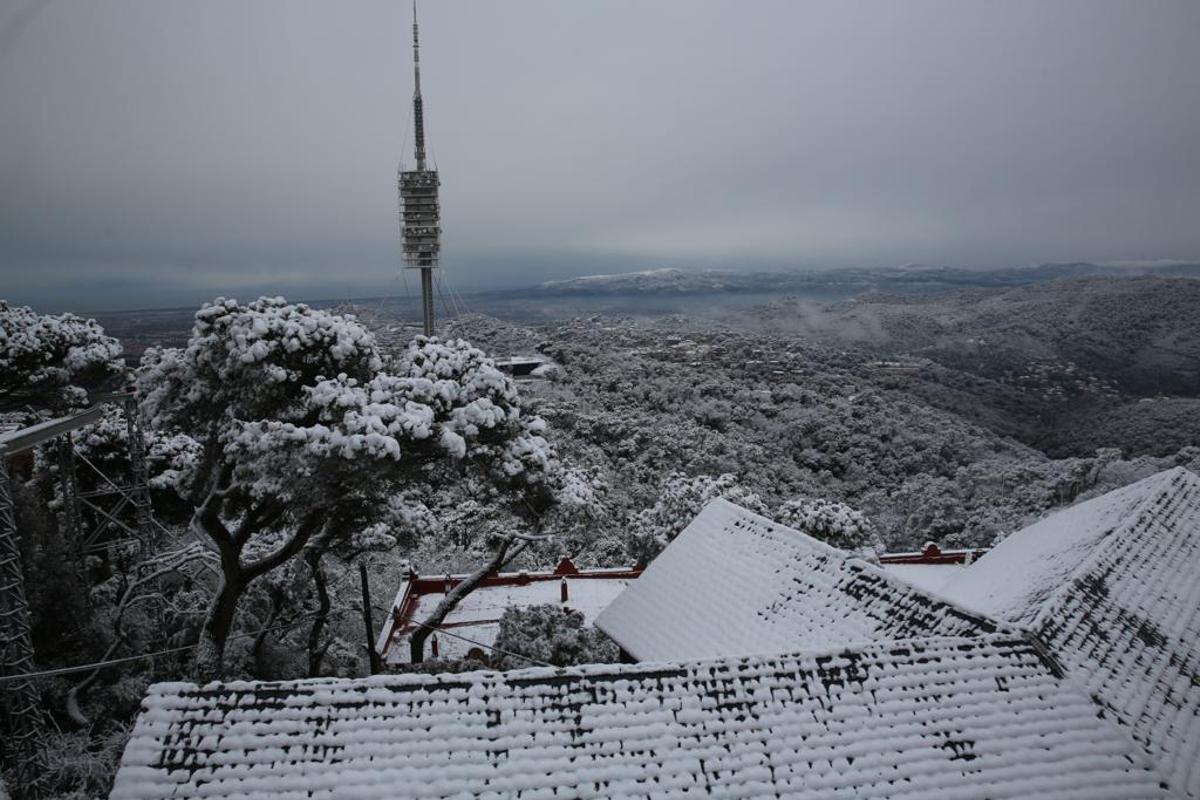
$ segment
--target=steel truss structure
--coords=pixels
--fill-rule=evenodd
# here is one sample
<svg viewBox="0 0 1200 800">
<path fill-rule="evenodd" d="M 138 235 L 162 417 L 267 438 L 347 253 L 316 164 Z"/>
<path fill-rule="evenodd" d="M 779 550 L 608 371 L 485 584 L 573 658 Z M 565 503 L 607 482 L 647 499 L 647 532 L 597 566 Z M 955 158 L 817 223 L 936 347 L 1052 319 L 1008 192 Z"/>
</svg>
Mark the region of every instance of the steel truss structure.
<svg viewBox="0 0 1200 800">
<path fill-rule="evenodd" d="M 94 405 L 87 410 L 0 435 L 0 677 L 5 678 L 0 699 L 4 714 L 2 753 L 8 775 L 16 784 L 10 787 L 22 798 L 43 797 L 48 773 L 43 732 L 45 723 L 37 684 L 28 676 L 35 672 L 33 649 L 8 458 L 53 442 L 57 459 L 62 525 L 68 540 L 74 542 L 82 554 L 112 545 L 101 538 L 115 526 L 130 535 L 124 542 L 148 543 L 157 523 L 153 520 L 145 460 L 145 445 L 135 397 L 132 391 L 94 397 Z M 119 403 L 124 407 L 130 464 L 130 483 L 119 485 L 75 450 L 70 438 L 71 432 L 100 420 L 107 404 Z M 80 493 L 76 473 L 77 459 L 96 472 L 108 486 L 94 491 Z M 91 508 L 102 520 L 93 530 L 84 531 L 81 508 Z M 134 509 L 134 526 L 128 525 L 119 517 L 126 508 Z M 107 509 L 94 500 L 103 496 L 116 496 L 116 503 Z"/>
</svg>

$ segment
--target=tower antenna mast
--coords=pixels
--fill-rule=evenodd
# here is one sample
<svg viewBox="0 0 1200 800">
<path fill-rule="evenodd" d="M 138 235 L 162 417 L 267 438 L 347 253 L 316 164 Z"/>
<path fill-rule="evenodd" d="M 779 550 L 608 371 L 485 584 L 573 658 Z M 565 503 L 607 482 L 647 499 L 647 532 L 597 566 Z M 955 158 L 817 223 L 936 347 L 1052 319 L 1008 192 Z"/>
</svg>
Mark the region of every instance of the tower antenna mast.
<svg viewBox="0 0 1200 800">
<path fill-rule="evenodd" d="M 425 141 L 423 100 L 421 91 L 419 33 L 415 0 L 413 4 L 413 47 L 414 81 L 413 110 L 415 133 L 415 170 L 400 170 L 398 182 L 400 201 L 405 269 L 420 269 L 424 335 L 434 335 L 433 269 L 439 267 L 440 247 L 440 208 L 438 194 L 440 182 L 437 171 L 428 169 Z"/>
</svg>

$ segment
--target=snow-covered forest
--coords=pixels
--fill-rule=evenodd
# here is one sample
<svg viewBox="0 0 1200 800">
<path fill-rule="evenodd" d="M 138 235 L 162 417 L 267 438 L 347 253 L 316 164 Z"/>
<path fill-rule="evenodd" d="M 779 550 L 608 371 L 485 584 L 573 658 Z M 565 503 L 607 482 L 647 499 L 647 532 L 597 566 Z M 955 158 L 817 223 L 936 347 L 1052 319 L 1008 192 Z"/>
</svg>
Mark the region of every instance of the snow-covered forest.
<svg viewBox="0 0 1200 800">
<path fill-rule="evenodd" d="M 870 553 L 918 549 L 923 545 L 986 547 L 1047 512 L 1178 464 L 1200 470 L 1200 447 L 1184 446 L 1168 453 L 1116 436 L 1104 446 L 1059 459 L 984 424 L 987 415 L 957 413 L 945 398 L 965 373 L 908 352 L 903 370 L 872 348 L 686 318 L 575 317 L 532 327 L 480 314 L 448 321 L 438 339 L 417 337 L 385 308 L 323 310 L 268 297 L 247 304 L 220 298 L 197 311 L 191 334 L 179 347 L 149 348 L 135 364 L 121 361 L 121 345 L 93 322 L 0 304 L 0 396 L 10 428 L 69 412 L 106 386 L 131 384 L 137 390 L 156 527 L 150 537 L 131 537 L 118 525 L 84 549 L 65 535 L 59 461 L 47 446 L 13 469 L 17 518 L 38 666 L 47 672 L 95 662 L 103 667 L 42 677 L 37 684 L 54 721 L 51 784 L 59 796 L 90 797 L 104 792 L 145 688 L 158 680 L 362 675 L 370 668 L 363 633 L 358 564 L 368 565 L 376 623 L 389 611 L 394 589 L 411 568 L 429 574 L 548 568 L 564 555 L 583 567 L 627 566 L 650 561 L 710 499 L 723 497 L 843 548 Z M 615 646 L 576 614 L 537 606 L 504 615 L 495 667 L 514 667 L 512 653 L 559 665 L 617 658 Z M 79 474 L 80 493 L 131 480 L 125 411 L 113 405 L 99 421 L 70 435 L 79 457 L 100 469 Z M 546 362 L 528 379 L 516 380 L 496 367 L 495 358 L 534 354 Z M 134 527 L 132 508 L 87 506 L 84 523 L 96 527 L 110 514 Z M 1044 403 L 1046 384 L 1023 373 L 1005 389 Z M 432 671 L 459 668 L 433 659 L 409 668 Z"/>
</svg>

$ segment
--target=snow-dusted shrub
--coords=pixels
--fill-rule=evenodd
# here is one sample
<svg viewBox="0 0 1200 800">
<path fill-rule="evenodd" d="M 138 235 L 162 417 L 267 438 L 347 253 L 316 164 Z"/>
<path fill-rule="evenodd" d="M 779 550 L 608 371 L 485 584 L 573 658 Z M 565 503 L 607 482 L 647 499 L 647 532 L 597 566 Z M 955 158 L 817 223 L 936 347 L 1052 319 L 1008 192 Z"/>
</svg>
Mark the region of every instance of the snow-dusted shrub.
<svg viewBox="0 0 1200 800">
<path fill-rule="evenodd" d="M 86 394 L 75 384 L 92 382 L 123 371 L 122 348 L 117 340 L 104 334 L 103 328 L 92 319 L 83 319 L 72 314 L 40 315 L 26 306 L 10 306 L 7 301 L 0 300 L 0 401 L 10 394 L 32 395 L 52 400 L 71 402 L 82 400 Z"/>
<path fill-rule="evenodd" d="M 106 796 L 111 789 L 121 755 L 131 730 L 131 726 L 118 725 L 102 735 L 84 731 L 55 733 L 48 736 L 46 754 L 49 770 L 46 780 L 48 795 L 63 800 L 84 800 Z"/>
<path fill-rule="evenodd" d="M 531 666 L 539 662 L 556 666 L 565 666 L 594 663 L 612 663 L 619 660 L 619 647 L 595 626 L 586 626 L 582 612 L 564 606 L 545 604 L 525 607 L 511 607 L 506 609 L 500 620 L 500 629 L 495 644 L 496 649 L 513 655 L 496 652 L 493 656 L 493 665 L 501 669 L 513 669 Z M 532 662 L 518 656 L 528 657 Z"/>
<path fill-rule="evenodd" d="M 579 568 L 629 567 L 634 565 L 635 559 L 631 554 L 627 537 L 613 533 L 606 533 L 590 540 L 571 556 L 572 560 Z"/>
<path fill-rule="evenodd" d="M 671 473 L 664 481 L 656 504 L 633 515 L 630 523 L 631 553 L 639 563 L 647 563 L 687 526 L 692 520 L 711 500 L 720 497 L 759 513 L 765 513 L 765 508 L 758 495 L 743 488 L 733 474 L 727 473 L 714 478 L 707 475 L 691 477 L 681 473 Z"/>
<path fill-rule="evenodd" d="M 796 498 L 781 505 L 772 517 L 780 523 L 802 531 L 835 547 L 847 550 L 856 550 L 875 547 L 880 540 L 871 521 L 862 513 L 843 503 L 826 499 Z"/>
</svg>

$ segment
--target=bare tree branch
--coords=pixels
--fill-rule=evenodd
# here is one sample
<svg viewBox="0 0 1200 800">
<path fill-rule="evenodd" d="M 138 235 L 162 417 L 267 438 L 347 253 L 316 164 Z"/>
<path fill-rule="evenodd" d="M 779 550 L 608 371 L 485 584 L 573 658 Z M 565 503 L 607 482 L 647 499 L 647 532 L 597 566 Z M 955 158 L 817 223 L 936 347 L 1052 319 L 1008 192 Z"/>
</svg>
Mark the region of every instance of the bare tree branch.
<svg viewBox="0 0 1200 800">
<path fill-rule="evenodd" d="M 451 590 L 425 620 L 419 624 L 410 637 L 410 659 L 412 663 L 420 663 L 423 659 L 425 641 L 457 605 L 479 585 L 486 576 L 498 571 L 506 564 L 522 553 L 529 546 L 529 541 L 510 535 L 502 541 L 488 563 L 466 578 Z"/>
</svg>

